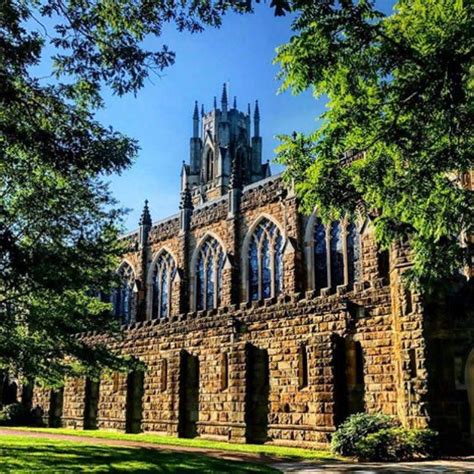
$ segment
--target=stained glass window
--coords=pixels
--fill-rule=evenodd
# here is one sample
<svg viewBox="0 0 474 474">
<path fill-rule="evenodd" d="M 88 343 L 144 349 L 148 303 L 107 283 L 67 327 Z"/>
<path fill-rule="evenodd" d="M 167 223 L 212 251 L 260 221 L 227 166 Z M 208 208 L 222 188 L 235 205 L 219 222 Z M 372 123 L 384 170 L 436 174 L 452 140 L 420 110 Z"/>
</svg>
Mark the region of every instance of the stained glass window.
<svg viewBox="0 0 474 474">
<path fill-rule="evenodd" d="M 197 310 L 211 309 L 220 306 L 222 295 L 222 275 L 224 263 L 224 252 L 217 240 L 212 237 L 208 237 L 202 244 L 199 250 L 196 266 L 196 306 Z"/>
<path fill-rule="evenodd" d="M 282 289 L 283 267 L 282 257 L 283 253 L 282 237 L 278 228 L 274 223 L 267 219 L 263 219 L 258 225 L 250 239 L 248 254 L 249 262 L 248 266 L 249 270 L 249 296 L 251 300 L 258 300 L 264 298 L 270 298 L 280 293 Z"/>
<path fill-rule="evenodd" d="M 318 291 L 329 286 L 328 285 L 327 251 L 326 236 L 326 228 L 318 218 L 314 230 L 314 268 L 315 276 L 314 274 L 315 289 Z"/>
<path fill-rule="evenodd" d="M 361 258 L 360 239 L 360 235 L 358 230 L 355 224 L 350 223 L 348 227 L 347 243 L 348 263 L 348 268 L 349 284 L 352 285 L 355 281 L 359 281 L 361 278 Z"/>
<path fill-rule="evenodd" d="M 250 242 L 249 255 L 249 294 L 251 300 L 255 300 L 259 299 L 259 273 L 258 240 L 255 235 L 254 235 Z"/>
<path fill-rule="evenodd" d="M 335 221 L 331 223 L 330 239 L 331 261 L 331 286 L 334 288 L 339 285 L 344 285 L 344 260 L 343 249 L 342 228 L 339 221 Z"/>
<path fill-rule="evenodd" d="M 124 263 L 120 268 L 118 272 L 118 276 L 120 281 L 118 287 L 113 291 L 112 298 L 113 307 L 115 316 L 121 320 L 123 324 L 129 324 L 132 320 L 133 298 L 133 290 L 135 282 L 135 276 L 132 268 L 128 263 Z"/>
<path fill-rule="evenodd" d="M 330 285 L 334 290 L 338 285 L 351 284 L 361 279 L 361 259 L 360 236 L 358 229 L 354 223 L 347 224 L 347 232 L 344 232 L 342 224 L 338 221 L 334 221 L 327 227 L 322 223 L 320 219 L 316 219 L 313 232 L 314 280 L 314 289 L 318 291 Z M 328 247 L 327 234 L 329 231 L 329 263 L 328 260 Z M 348 281 L 346 281 L 345 272 L 347 264 L 347 275 Z"/>
<path fill-rule="evenodd" d="M 169 317 L 171 309 L 172 286 L 176 273 L 176 266 L 173 257 L 168 252 L 163 251 L 158 258 L 153 269 L 152 292 L 152 319 Z"/>
</svg>

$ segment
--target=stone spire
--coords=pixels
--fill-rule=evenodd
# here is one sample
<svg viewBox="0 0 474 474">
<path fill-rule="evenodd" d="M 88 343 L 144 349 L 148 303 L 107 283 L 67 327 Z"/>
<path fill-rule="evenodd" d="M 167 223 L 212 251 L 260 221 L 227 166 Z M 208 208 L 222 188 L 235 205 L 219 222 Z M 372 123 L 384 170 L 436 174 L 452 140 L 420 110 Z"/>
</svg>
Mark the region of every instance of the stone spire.
<svg viewBox="0 0 474 474">
<path fill-rule="evenodd" d="M 144 205 L 144 206 L 139 223 L 140 226 L 151 226 L 152 222 L 151 217 L 148 206 L 148 201 L 146 198 Z"/>
<path fill-rule="evenodd" d="M 199 102 L 195 101 L 195 104 L 193 116 L 193 136 L 194 138 L 198 138 L 199 136 L 199 118 L 198 103 Z"/>
<path fill-rule="evenodd" d="M 148 237 L 152 224 L 151 216 L 149 211 L 148 204 L 148 200 L 145 200 L 144 207 L 140 218 L 139 225 L 139 244 L 142 249 L 147 245 Z"/>
<path fill-rule="evenodd" d="M 225 121 L 227 120 L 228 105 L 227 92 L 226 85 L 224 82 L 223 87 L 222 95 L 221 99 L 222 115 L 222 120 Z"/>
<path fill-rule="evenodd" d="M 254 135 L 255 137 L 259 137 L 260 133 L 260 128 L 259 130 L 260 124 L 260 114 L 259 109 L 258 100 L 256 100 L 254 114 Z"/>
<path fill-rule="evenodd" d="M 228 104 L 227 93 L 226 83 L 223 84 L 223 89 L 221 99 L 221 105 L 223 110 L 226 109 Z"/>
<path fill-rule="evenodd" d="M 214 96 L 213 105 L 214 110 L 218 109 L 217 108 L 217 101 L 216 96 Z"/>
<path fill-rule="evenodd" d="M 234 96 L 233 105 L 233 109 L 236 110 L 237 110 L 237 100 L 236 96 Z"/>
<path fill-rule="evenodd" d="M 201 108 L 201 117 L 205 116 L 204 115 L 204 106 L 202 103 Z"/>
</svg>

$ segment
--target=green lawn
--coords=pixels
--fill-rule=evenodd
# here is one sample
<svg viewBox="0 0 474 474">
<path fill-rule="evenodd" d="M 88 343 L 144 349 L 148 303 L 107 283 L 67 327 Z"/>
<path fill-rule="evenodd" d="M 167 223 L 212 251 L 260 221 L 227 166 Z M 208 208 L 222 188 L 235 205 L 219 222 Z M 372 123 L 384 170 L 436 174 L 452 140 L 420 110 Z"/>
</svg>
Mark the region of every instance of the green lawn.
<svg viewBox="0 0 474 474">
<path fill-rule="evenodd" d="M 189 472 L 198 473 L 221 473 L 225 472 L 240 473 L 274 473 L 279 472 L 265 466 L 238 462 L 228 461 L 195 454 L 171 452 L 142 448 L 99 445 L 94 445 L 81 442 L 76 442 L 48 439 L 24 437 L 25 436 L 0 436 L 0 472 L 28 473 L 33 471 L 61 473 L 72 472 L 126 472 L 185 473 Z"/>
<path fill-rule="evenodd" d="M 113 431 L 91 430 L 81 430 L 49 428 L 17 428 L 23 430 L 80 436 L 145 442 L 155 444 L 178 446 L 186 446 L 210 449 L 247 453 L 253 453 L 278 457 L 296 459 L 294 460 L 310 459 L 322 461 L 328 461 L 341 460 L 341 458 L 336 456 L 329 451 L 296 448 L 268 445 L 259 445 L 239 444 L 206 440 L 197 438 L 193 439 L 188 439 L 142 433 L 143 434 L 129 434 Z"/>
</svg>

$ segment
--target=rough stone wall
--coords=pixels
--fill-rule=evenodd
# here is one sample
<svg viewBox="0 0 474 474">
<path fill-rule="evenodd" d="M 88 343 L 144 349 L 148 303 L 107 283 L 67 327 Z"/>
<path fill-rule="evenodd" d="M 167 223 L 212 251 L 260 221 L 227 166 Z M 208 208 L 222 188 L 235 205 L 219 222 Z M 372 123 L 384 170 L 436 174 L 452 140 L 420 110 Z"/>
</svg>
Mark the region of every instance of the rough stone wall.
<svg viewBox="0 0 474 474">
<path fill-rule="evenodd" d="M 257 303 L 219 310 L 178 316 L 166 323 L 152 322 L 136 323 L 125 330 L 125 340 L 120 347 L 123 353 L 136 356 L 147 365 L 143 403 L 143 430 L 175 434 L 178 417 L 179 377 L 179 354 L 183 349 L 198 357 L 200 366 L 199 410 L 198 433 L 205 437 L 243 441 L 245 433 L 245 345 L 249 343 L 268 351 L 270 380 L 268 431 L 268 439 L 284 444 L 325 444 L 334 428 L 334 385 L 332 336 L 352 334 L 360 340 L 364 353 L 364 375 L 366 390 L 366 410 L 396 414 L 396 393 L 394 389 L 394 370 L 391 337 L 390 299 L 388 289 L 369 288 L 357 294 L 335 295 L 311 299 L 282 297 L 274 304 Z M 106 378 L 100 382 L 99 427 L 125 429 L 126 379 L 122 374 L 113 391 L 113 380 Z M 297 351 L 302 342 L 308 347 L 309 386 L 300 390 L 298 386 Z M 223 390 L 220 382 L 220 355 L 224 352 L 229 354 L 229 386 Z M 77 398 L 65 397 L 64 420 L 78 419 Z M 356 319 L 349 313 L 346 297 L 366 307 L 366 315 Z M 168 361 L 168 383 L 166 389 L 162 391 L 159 362 L 162 358 Z M 76 385 L 65 393 L 79 392 Z"/>
</svg>

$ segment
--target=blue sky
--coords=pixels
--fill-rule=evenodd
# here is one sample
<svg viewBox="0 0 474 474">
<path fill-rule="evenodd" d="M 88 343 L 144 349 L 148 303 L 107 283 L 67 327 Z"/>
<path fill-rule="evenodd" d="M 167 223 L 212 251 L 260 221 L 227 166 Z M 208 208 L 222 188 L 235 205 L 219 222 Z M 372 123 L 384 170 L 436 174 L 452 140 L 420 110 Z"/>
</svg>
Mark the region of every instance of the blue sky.
<svg viewBox="0 0 474 474">
<path fill-rule="evenodd" d="M 105 108 L 96 113 L 98 120 L 138 140 L 141 149 L 137 160 L 129 170 L 109 178 L 112 192 L 122 207 L 130 210 L 125 220 L 125 230 L 131 230 L 137 227 L 144 201 L 148 198 L 153 221 L 161 219 L 178 212 L 181 167 L 183 160 L 189 160 L 189 140 L 192 130 L 192 116 L 195 99 L 207 109 L 211 108 L 214 96 L 220 98 L 223 82 L 228 84 L 230 100 L 236 95 L 238 108 L 245 111 L 249 102 L 253 105 L 258 98 L 261 115 L 261 132 L 263 139 L 263 160 L 273 160 L 275 147 L 279 144 L 276 135 L 297 131 L 308 132 L 317 128 L 317 118 L 324 110 L 324 100 L 315 100 L 309 91 L 295 97 L 289 92 L 277 94 L 279 84 L 276 78 L 278 66 L 272 64 L 276 48 L 291 38 L 291 17 L 275 18 L 268 1 L 256 6 L 254 15 L 226 14 L 221 29 L 210 29 L 198 34 L 180 33 L 170 26 L 164 30 L 161 37 L 146 43 L 150 49 L 166 44 L 176 53 L 176 63 L 162 72 L 162 77 L 153 77 L 136 96 L 116 97 L 104 90 Z M 388 13 L 395 0 L 378 0 L 377 7 Z M 47 53 L 37 71 L 46 74 L 51 65 Z M 273 173 L 282 171 L 277 165 L 272 164 Z"/>
<path fill-rule="evenodd" d="M 206 110 L 211 108 L 214 96 L 220 97 L 223 83 L 228 82 L 230 97 L 237 96 L 238 107 L 242 110 L 247 110 L 247 103 L 258 99 L 261 113 L 261 132 L 263 139 L 263 160 L 273 160 L 274 150 L 278 143 L 274 135 L 282 133 L 290 133 L 294 130 L 309 131 L 315 128 L 315 118 L 324 110 L 324 104 L 315 101 L 309 92 L 298 96 L 293 96 L 289 93 L 277 95 L 278 83 L 275 76 L 278 70 L 272 63 L 276 47 L 286 42 L 291 36 L 291 18 L 275 18 L 267 4 L 257 8 L 254 15 L 227 15 L 220 29 L 207 30 L 199 34 L 179 33 L 168 27 L 160 39 L 176 52 L 176 64 L 164 71 L 161 78 L 155 77 L 141 90 L 136 98 L 130 95 L 122 98 L 106 96 L 106 108 L 98 112 L 98 119 L 139 140 L 141 150 L 135 165 L 121 175 L 111 177 L 111 190 L 122 205 L 130 209 L 125 224 L 129 231 L 137 226 L 144 199 L 149 199 L 153 221 L 177 213 L 179 201 L 179 180 L 182 161 L 189 158 L 189 140 L 192 130 L 192 116 L 195 99 L 203 103 Z M 272 165 L 273 172 L 278 171 L 278 166 Z"/>
</svg>

